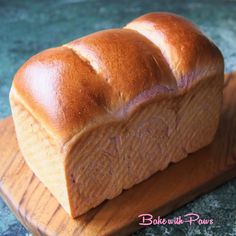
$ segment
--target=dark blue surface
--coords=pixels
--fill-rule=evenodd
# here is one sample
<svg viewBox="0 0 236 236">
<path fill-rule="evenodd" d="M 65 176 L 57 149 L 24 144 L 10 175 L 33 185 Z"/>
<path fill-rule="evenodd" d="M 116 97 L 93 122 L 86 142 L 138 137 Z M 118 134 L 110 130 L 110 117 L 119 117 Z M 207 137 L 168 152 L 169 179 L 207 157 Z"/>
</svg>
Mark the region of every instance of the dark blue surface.
<svg viewBox="0 0 236 236">
<path fill-rule="evenodd" d="M 32 1 L 28 0 L 22 1 L 13 0 L 3 1 L 0 0 L 0 57 L 1 61 L 0 70 L 0 118 L 10 115 L 10 109 L 8 99 L 8 95 L 13 75 L 19 67 L 27 58 L 44 49 L 62 44 L 79 37 L 102 29 L 119 27 L 124 25 L 134 18 L 148 12 L 155 11 L 170 11 L 184 16 L 195 22 L 202 30 L 207 35 L 219 46 L 225 58 L 226 67 L 226 71 L 236 70 L 236 1 L 153 1 L 130 1 L 126 0 L 116 1 L 78 1 L 74 0 L 44 1 Z M 181 235 L 236 235 L 236 180 L 228 183 L 214 191 L 200 198 L 180 209 L 168 217 L 178 216 L 190 212 L 197 212 L 206 218 L 214 218 L 215 224 L 208 226 L 189 225 L 175 226 L 160 226 L 150 227 L 135 234 L 136 235 Z M 28 233 L 15 218 L 5 205 L 0 199 L 0 235 L 20 235 L 25 235 Z"/>
</svg>

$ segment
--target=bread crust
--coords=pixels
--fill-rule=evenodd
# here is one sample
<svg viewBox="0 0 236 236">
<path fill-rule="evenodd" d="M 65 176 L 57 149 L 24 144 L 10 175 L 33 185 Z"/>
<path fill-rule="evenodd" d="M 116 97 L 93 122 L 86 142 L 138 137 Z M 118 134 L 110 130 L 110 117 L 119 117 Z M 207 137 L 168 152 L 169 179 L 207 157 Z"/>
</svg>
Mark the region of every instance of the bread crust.
<svg viewBox="0 0 236 236">
<path fill-rule="evenodd" d="M 111 120 L 126 119 L 137 107 L 151 99 L 164 99 L 169 96 L 187 92 L 201 80 L 207 77 L 223 75 L 223 58 L 218 48 L 209 40 L 189 21 L 179 16 L 168 13 L 151 13 L 140 17 L 130 23 L 122 29 L 114 29 L 101 31 L 81 38 L 59 47 L 46 50 L 32 57 L 19 69 L 14 78 L 11 93 L 15 93 L 27 110 L 41 123 L 51 136 L 55 138 L 61 143 L 66 143 L 75 135 L 86 130 L 86 128 L 98 126 Z"/>
</svg>

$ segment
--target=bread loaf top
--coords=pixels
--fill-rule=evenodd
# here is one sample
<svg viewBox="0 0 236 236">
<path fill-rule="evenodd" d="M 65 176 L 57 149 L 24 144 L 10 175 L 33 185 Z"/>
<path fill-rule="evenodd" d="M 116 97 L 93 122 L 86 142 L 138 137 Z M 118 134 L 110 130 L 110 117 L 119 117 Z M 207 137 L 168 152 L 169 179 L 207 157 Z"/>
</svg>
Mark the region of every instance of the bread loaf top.
<svg viewBox="0 0 236 236">
<path fill-rule="evenodd" d="M 114 120 L 124 120 L 144 103 L 185 93 L 200 81 L 213 76 L 223 76 L 223 58 L 218 48 L 208 39 L 189 21 L 179 16 L 169 13 L 150 13 L 136 19 L 121 29 L 113 29 L 101 31 L 73 41 L 60 47 L 48 49 L 30 58 L 18 71 L 15 76 L 9 98 L 17 99 L 50 134 L 60 142 L 65 143 L 75 135 L 81 133 L 89 128 Z"/>
</svg>

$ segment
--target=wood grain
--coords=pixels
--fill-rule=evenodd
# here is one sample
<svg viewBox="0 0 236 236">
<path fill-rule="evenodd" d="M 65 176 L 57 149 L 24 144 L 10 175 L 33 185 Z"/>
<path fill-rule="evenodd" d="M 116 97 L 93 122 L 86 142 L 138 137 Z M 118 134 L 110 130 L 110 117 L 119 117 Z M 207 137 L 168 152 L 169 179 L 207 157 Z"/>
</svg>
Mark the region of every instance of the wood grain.
<svg viewBox="0 0 236 236">
<path fill-rule="evenodd" d="M 236 72 L 226 76 L 224 92 L 224 103 L 219 128 L 212 144 L 191 155 L 186 159 L 176 164 L 171 164 L 168 169 L 157 173 L 147 180 L 124 192 L 116 198 L 105 202 L 81 217 L 74 220 L 70 218 L 49 192 L 34 175 L 25 163 L 17 145 L 12 118 L 10 117 L 0 122 L 0 192 L 2 197 L 18 218 L 34 235 L 59 235 L 63 236 L 78 235 L 86 236 L 103 235 L 126 235 L 138 229 L 138 214 L 151 212 L 155 215 L 164 215 L 192 200 L 196 197 L 211 190 L 217 186 L 236 176 L 236 83 Z"/>
</svg>

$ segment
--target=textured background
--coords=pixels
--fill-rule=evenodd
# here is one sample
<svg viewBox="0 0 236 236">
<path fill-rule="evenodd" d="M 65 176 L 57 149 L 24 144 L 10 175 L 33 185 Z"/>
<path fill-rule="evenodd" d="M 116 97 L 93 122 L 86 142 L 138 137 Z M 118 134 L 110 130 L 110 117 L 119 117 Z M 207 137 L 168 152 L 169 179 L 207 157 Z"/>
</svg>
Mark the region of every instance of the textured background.
<svg viewBox="0 0 236 236">
<path fill-rule="evenodd" d="M 218 46 L 221 50 L 225 58 L 226 70 L 228 72 L 236 69 L 236 1 L 223 1 L 217 0 L 213 1 L 169 1 L 165 0 L 161 1 L 142 1 L 138 0 L 134 1 L 124 0 L 114 1 L 97 1 L 69 0 L 47 1 L 43 0 L 37 1 L 0 0 L 0 98 L 0 119 L 10 115 L 10 109 L 8 99 L 8 95 L 13 75 L 22 63 L 28 58 L 34 54 L 44 49 L 62 44 L 74 39 L 98 30 L 122 26 L 134 18 L 145 13 L 153 11 L 170 11 L 184 16 L 190 19 L 198 25 L 204 33 L 210 37 Z M 197 212 L 204 218 L 213 218 L 215 223 L 210 226 L 187 225 L 177 226 L 161 226 L 149 227 L 134 234 L 135 236 L 140 235 L 172 235 L 176 236 L 181 235 L 232 235 L 236 235 L 236 180 L 232 180 L 214 191 L 199 198 L 166 217 L 170 218 L 192 212 Z M 0 198 L 0 235 L 18 236 L 30 234 L 21 225 L 12 214 Z"/>
</svg>

